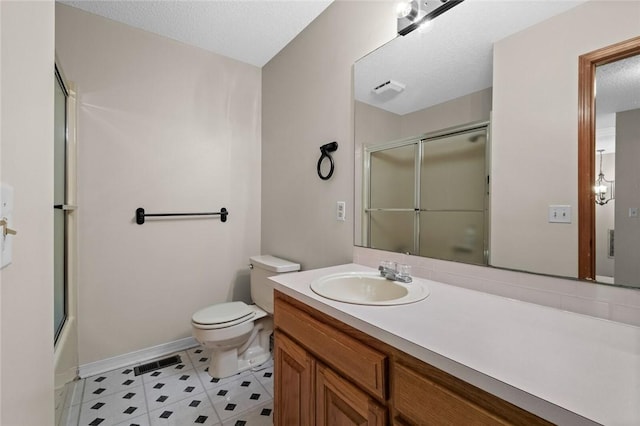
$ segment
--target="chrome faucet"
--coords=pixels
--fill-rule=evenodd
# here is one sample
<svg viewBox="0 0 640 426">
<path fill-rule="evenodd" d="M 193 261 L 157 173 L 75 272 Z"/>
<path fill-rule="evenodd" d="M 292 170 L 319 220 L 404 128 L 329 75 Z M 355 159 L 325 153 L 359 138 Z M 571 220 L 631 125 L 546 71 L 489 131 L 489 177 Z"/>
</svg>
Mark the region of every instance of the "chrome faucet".
<svg viewBox="0 0 640 426">
<path fill-rule="evenodd" d="M 410 265 L 398 264 L 394 262 L 383 261 L 378 268 L 381 276 L 389 280 L 402 282 L 405 283 L 412 283 L 412 278 L 410 275 Z"/>
</svg>

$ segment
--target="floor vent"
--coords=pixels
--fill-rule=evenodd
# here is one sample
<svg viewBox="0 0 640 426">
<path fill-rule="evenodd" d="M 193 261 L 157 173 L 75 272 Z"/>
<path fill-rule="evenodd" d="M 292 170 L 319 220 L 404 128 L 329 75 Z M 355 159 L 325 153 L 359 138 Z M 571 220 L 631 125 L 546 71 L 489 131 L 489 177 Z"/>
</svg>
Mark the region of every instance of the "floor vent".
<svg viewBox="0 0 640 426">
<path fill-rule="evenodd" d="M 166 358 L 157 361 L 153 361 L 139 366 L 134 367 L 134 375 L 136 376 L 173 365 L 181 363 L 181 359 L 179 355 L 177 355 Z"/>
</svg>

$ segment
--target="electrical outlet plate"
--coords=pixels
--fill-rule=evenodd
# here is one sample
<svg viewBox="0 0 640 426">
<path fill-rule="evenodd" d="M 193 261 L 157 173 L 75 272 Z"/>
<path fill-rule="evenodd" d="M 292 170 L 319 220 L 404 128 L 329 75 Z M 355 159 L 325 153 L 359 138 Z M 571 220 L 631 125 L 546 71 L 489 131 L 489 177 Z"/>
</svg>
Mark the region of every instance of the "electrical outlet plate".
<svg viewBox="0 0 640 426">
<path fill-rule="evenodd" d="M 548 212 L 548 223 L 571 223 L 571 206 L 567 205 L 550 205 Z"/>
</svg>

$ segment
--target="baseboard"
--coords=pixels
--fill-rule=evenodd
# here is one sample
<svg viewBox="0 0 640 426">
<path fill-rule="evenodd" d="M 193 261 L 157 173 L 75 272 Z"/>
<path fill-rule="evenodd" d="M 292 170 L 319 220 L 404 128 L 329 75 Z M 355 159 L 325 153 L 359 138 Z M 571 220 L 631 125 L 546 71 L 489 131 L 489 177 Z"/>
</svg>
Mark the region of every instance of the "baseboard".
<svg viewBox="0 0 640 426">
<path fill-rule="evenodd" d="M 54 389 L 58 389 L 63 387 L 70 382 L 74 381 L 77 377 L 77 368 L 70 368 L 63 372 L 56 372 L 54 382 Z"/>
<path fill-rule="evenodd" d="M 143 362 L 169 354 L 184 350 L 198 345 L 197 341 L 192 337 L 186 338 L 152 347 L 143 349 L 114 357 L 103 360 L 90 363 L 79 366 L 78 371 L 79 378 L 84 378 L 99 374 L 115 369 Z"/>
<path fill-rule="evenodd" d="M 77 328 L 75 316 L 68 316 L 54 348 L 54 370 L 55 374 L 54 385 L 56 389 L 61 388 L 67 383 L 73 381 L 77 376 L 78 355 L 77 354 Z"/>
</svg>

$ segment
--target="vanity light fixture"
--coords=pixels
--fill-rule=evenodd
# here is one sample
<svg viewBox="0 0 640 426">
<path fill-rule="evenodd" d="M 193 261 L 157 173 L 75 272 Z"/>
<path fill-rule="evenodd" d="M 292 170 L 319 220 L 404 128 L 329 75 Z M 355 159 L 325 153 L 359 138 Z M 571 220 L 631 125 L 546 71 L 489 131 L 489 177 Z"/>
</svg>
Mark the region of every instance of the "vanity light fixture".
<svg viewBox="0 0 640 426">
<path fill-rule="evenodd" d="M 596 195 L 595 202 L 600 205 L 604 205 L 615 198 L 615 181 L 606 179 L 602 170 L 602 158 L 604 149 L 600 149 L 596 151 L 600 154 L 600 161 L 599 174 L 595 184 L 594 190 Z"/>
<path fill-rule="evenodd" d="M 399 3 L 397 9 L 397 30 L 398 34 L 403 36 L 408 34 L 417 28 L 426 23 L 465 0 L 410 0 Z"/>
</svg>

